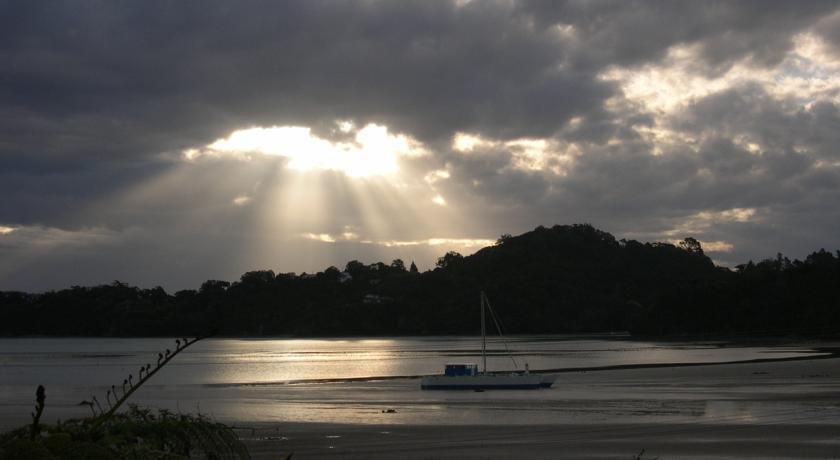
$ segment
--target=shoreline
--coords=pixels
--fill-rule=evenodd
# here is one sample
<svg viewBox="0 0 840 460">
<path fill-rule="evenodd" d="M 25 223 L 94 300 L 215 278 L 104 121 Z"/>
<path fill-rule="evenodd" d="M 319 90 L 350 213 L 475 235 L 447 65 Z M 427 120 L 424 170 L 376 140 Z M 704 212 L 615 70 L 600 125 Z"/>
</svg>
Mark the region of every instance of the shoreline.
<svg viewBox="0 0 840 460">
<path fill-rule="evenodd" d="M 580 372 L 590 372 L 624 370 L 708 366 L 717 366 L 747 364 L 774 363 L 779 362 L 816 360 L 840 358 L 840 347 L 814 347 L 812 353 L 802 356 L 771 358 L 759 358 L 743 360 L 711 362 L 643 363 L 580 367 L 572 367 L 549 369 L 532 369 L 528 372 L 535 374 L 560 374 Z M 441 374 L 418 374 L 414 375 L 382 376 L 371 376 L 340 378 L 302 379 L 294 379 L 264 382 L 218 383 L 205 384 L 202 386 L 222 388 L 226 387 L 286 385 L 355 382 L 369 382 L 412 379 L 418 379 Z M 524 371 L 501 371 L 498 373 L 521 373 Z M 804 351 L 800 353 L 810 353 Z"/>
<path fill-rule="evenodd" d="M 680 367 L 729 365 L 767 363 L 795 361 L 803 361 L 840 358 L 840 347 L 813 347 L 814 353 L 822 353 L 804 356 L 800 356 L 777 358 L 760 358 L 745 360 L 714 362 L 659 363 L 646 363 L 619 365 L 597 366 L 582 368 L 563 368 L 531 371 L 535 373 L 566 373 L 580 371 L 601 371 L 633 369 L 664 368 Z"/>
<path fill-rule="evenodd" d="M 748 359 L 714 362 L 660 362 L 552 369 L 541 371 L 562 375 L 551 389 L 473 392 L 455 391 L 423 392 L 417 381 L 405 377 L 340 379 L 307 380 L 296 384 L 273 382 L 234 388 L 205 388 L 199 381 L 191 386 L 164 383 L 141 390 L 136 402 L 145 407 L 201 413 L 233 428 L 257 459 L 283 457 L 294 451 L 294 458 L 523 458 L 631 458 L 646 448 L 645 458 L 840 458 L 840 347 L 832 342 L 788 342 L 761 352 L 700 355 Z M 48 418 L 84 417 L 83 407 L 58 404 L 77 401 L 75 393 L 57 389 L 49 393 Z M 21 399 L 10 400 L 0 421 L 14 427 L 25 424 L 31 401 L 29 387 Z M 678 346 L 673 354 L 661 355 L 662 360 L 684 357 Z"/>
<path fill-rule="evenodd" d="M 840 404 L 840 357 L 834 348 L 831 354 L 790 359 L 767 359 L 714 364 L 620 367 L 591 372 L 569 373 L 551 389 L 560 399 L 537 400 L 538 411 L 559 414 L 555 422 L 529 422 L 525 413 L 512 420 L 494 408 L 462 422 L 446 418 L 449 413 L 460 410 L 457 404 L 441 414 L 441 423 L 402 423 L 395 417 L 393 423 L 289 422 L 244 422 L 230 423 L 256 459 L 278 458 L 293 452 L 295 458 L 385 459 L 397 457 L 407 459 L 450 458 L 562 458 L 629 459 L 645 450 L 643 458 L 684 459 L 719 458 L 806 459 L 840 457 Z M 464 394 L 465 399 L 485 399 L 500 407 L 511 403 L 515 409 L 525 402 L 507 391 L 490 391 L 478 394 Z M 460 393 L 451 392 L 453 399 Z"/>
<path fill-rule="evenodd" d="M 479 425 L 437 426 L 415 425 L 403 426 L 381 425 L 353 426 L 337 424 L 285 424 L 281 432 L 269 426 L 237 429 L 253 459 L 282 458 L 290 453 L 296 458 L 388 459 L 471 458 L 569 458 L 630 459 L 644 450 L 644 458 L 692 459 L 703 458 L 760 458 L 764 459 L 835 458 L 839 451 L 836 426 L 830 424 L 810 425 L 765 423 L 761 424 L 686 424 L 665 426 L 658 424 L 605 424 L 594 426 L 567 425 L 491 426 Z"/>
</svg>

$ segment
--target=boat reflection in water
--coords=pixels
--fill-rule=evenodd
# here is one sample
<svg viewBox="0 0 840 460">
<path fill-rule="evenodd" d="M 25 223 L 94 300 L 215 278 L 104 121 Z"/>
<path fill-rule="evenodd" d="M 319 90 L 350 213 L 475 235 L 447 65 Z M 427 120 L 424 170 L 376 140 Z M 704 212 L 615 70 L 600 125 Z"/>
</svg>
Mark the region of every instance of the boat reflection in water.
<svg viewBox="0 0 840 460">
<path fill-rule="evenodd" d="M 549 387 L 554 383 L 555 375 L 539 375 L 530 373 L 526 363 L 524 372 L 500 373 L 491 373 L 487 372 L 486 343 L 485 309 L 489 310 L 498 330 L 500 329 L 497 319 L 483 291 L 480 296 L 483 372 L 479 372 L 478 364 L 472 363 L 446 363 L 444 375 L 440 376 L 429 376 L 422 379 L 421 384 L 421 389 L 428 390 L 474 390 L 497 389 L 536 389 Z"/>
</svg>

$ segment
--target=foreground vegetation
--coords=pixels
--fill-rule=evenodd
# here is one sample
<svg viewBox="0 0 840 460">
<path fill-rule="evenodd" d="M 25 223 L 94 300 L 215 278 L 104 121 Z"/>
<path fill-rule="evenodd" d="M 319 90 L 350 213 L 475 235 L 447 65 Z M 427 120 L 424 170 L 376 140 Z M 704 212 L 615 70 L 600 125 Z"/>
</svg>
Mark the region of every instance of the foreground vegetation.
<svg viewBox="0 0 840 460">
<path fill-rule="evenodd" d="M 197 456 L 212 459 L 249 459 L 248 451 L 229 427 L 200 415 L 177 414 L 164 410 L 155 412 L 132 405 L 124 412 L 118 411 L 138 389 L 178 354 L 201 338 L 176 340 L 174 351 L 167 350 L 159 354 L 155 365 L 147 364 L 138 370 L 136 382 L 132 373 L 119 385 L 113 385 L 108 389 L 103 404 L 95 396 L 81 403 L 90 406 L 92 416 L 49 424 L 40 423 L 46 407 L 46 389 L 40 385 L 36 391 L 36 401 L 31 424 L 0 435 L 0 459 L 171 459 L 188 459 Z"/>
<path fill-rule="evenodd" d="M 120 282 L 96 287 L 77 287 L 40 294 L 0 292 L 0 335 L 169 336 L 216 328 L 224 335 L 250 336 L 271 335 L 394 335 L 475 333 L 479 289 L 486 291 L 510 333 L 559 333 L 626 330 L 649 335 L 687 334 L 778 335 L 795 333 L 808 335 L 837 333 L 840 323 L 840 292 L 835 286 L 840 277 L 840 254 L 819 250 L 803 260 L 791 261 L 781 255 L 756 263 L 750 262 L 731 270 L 715 266 L 695 239 L 688 238 L 678 245 L 620 240 L 587 224 L 537 229 L 515 237 L 505 235 L 493 246 L 466 257 L 451 252 L 440 258 L 436 269 L 422 273 L 400 261 L 367 265 L 353 260 L 342 270 L 332 267 L 316 274 L 276 274 L 270 270 L 247 272 L 236 282 L 208 280 L 197 290 L 183 290 L 170 295 L 161 288 L 141 289 Z"/>
<path fill-rule="evenodd" d="M 230 428 L 201 416 L 185 414 L 176 414 L 163 410 L 156 412 L 131 405 L 126 412 L 118 413 L 100 426 L 94 426 L 94 419 L 79 419 L 40 426 L 36 437 L 31 436 L 32 428 L 28 426 L 0 435 L 0 458 L 8 459 L 187 459 L 197 456 L 207 458 L 249 458 L 247 451 Z"/>
</svg>

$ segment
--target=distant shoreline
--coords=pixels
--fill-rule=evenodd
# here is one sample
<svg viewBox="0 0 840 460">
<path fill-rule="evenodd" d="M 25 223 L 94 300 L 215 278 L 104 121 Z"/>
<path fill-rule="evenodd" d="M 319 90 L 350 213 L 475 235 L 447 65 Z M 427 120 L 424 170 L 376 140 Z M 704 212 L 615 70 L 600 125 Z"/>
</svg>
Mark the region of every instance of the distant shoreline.
<svg viewBox="0 0 840 460">
<path fill-rule="evenodd" d="M 475 336 L 478 341 L 481 336 L 473 334 L 426 334 L 422 335 L 414 334 L 403 335 L 394 334 L 392 335 L 261 335 L 215 335 L 208 339 L 266 340 L 304 340 L 308 339 L 317 340 L 357 340 L 397 338 L 401 339 L 412 338 L 440 338 L 445 339 L 471 337 Z M 651 337 L 640 338 L 632 335 L 627 331 L 617 332 L 569 333 L 545 334 L 523 334 L 507 335 L 502 337 L 489 335 L 488 339 L 495 340 L 502 338 L 512 339 L 523 338 L 533 339 L 538 338 L 609 338 L 634 340 L 643 339 L 652 341 Z M 123 338 L 130 339 L 155 339 L 160 338 L 171 339 L 183 337 L 185 335 L 63 335 L 32 334 L 28 335 L 0 335 L 0 339 L 9 338 L 55 338 L 64 339 L 87 338 L 119 339 Z M 784 338 L 774 337 L 780 340 Z"/>
<path fill-rule="evenodd" d="M 813 354 L 800 356 L 777 358 L 759 358 L 746 360 L 742 360 L 718 362 L 697 362 L 675 363 L 645 363 L 620 365 L 598 366 L 583 368 L 564 368 L 532 371 L 536 373 L 559 373 L 619 370 L 634 369 L 680 367 L 701 366 L 712 366 L 746 364 L 779 362 L 813 360 L 840 358 L 840 347 L 816 347 Z"/>
<path fill-rule="evenodd" d="M 801 356 L 774 358 L 760 358 L 744 360 L 713 362 L 648 363 L 627 364 L 600 366 L 562 368 L 548 369 L 531 369 L 530 373 L 542 374 L 579 373 L 590 372 L 624 370 L 686 367 L 752 364 L 831 359 L 840 358 L 840 347 L 815 347 L 812 353 Z M 430 375 L 427 374 L 419 374 L 417 375 L 383 376 L 375 376 L 340 378 L 308 379 L 297 379 L 278 381 L 260 382 L 224 383 L 203 384 L 206 387 L 223 387 L 289 385 L 305 384 L 383 381 L 413 379 L 419 379 Z"/>
<path fill-rule="evenodd" d="M 840 335 L 836 334 L 795 335 L 791 336 L 769 335 L 731 335 L 699 334 L 676 335 L 670 334 L 658 336 L 654 335 L 632 334 L 625 331 L 619 332 L 566 333 L 548 334 L 515 334 L 502 337 L 490 336 L 488 340 L 499 340 L 503 338 L 513 340 L 522 338 L 535 339 L 568 338 L 613 339 L 637 341 L 676 342 L 705 342 L 754 343 L 773 345 L 800 343 L 804 341 L 818 341 L 823 342 L 835 340 L 840 341 Z M 480 336 L 471 334 L 410 334 L 406 335 L 395 334 L 391 335 L 216 335 L 209 339 L 264 340 L 347 340 L 400 339 L 416 338 L 421 339 L 436 338 L 447 339 Z M 31 334 L 27 335 L 0 335 L 0 339 L 171 339 L 194 336 L 194 334 L 168 335 L 64 335 Z"/>
</svg>

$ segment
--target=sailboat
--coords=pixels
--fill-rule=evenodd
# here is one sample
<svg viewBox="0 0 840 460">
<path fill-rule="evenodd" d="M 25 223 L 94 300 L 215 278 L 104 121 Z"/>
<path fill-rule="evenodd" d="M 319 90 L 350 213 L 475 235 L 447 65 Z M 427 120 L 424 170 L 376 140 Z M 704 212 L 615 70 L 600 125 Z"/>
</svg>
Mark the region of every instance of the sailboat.
<svg viewBox="0 0 840 460">
<path fill-rule="evenodd" d="M 474 363 L 446 363 L 444 375 L 430 376 L 424 377 L 421 382 L 421 389 L 427 390 L 446 389 L 480 390 L 491 389 L 537 389 L 543 387 L 549 387 L 553 384 L 554 376 L 531 374 L 526 366 L 525 373 L 488 373 L 487 368 L 486 343 L 485 308 L 490 307 L 485 294 L 482 290 L 480 297 L 482 348 L 482 358 L 483 370 L 479 371 L 478 365 Z"/>
</svg>

